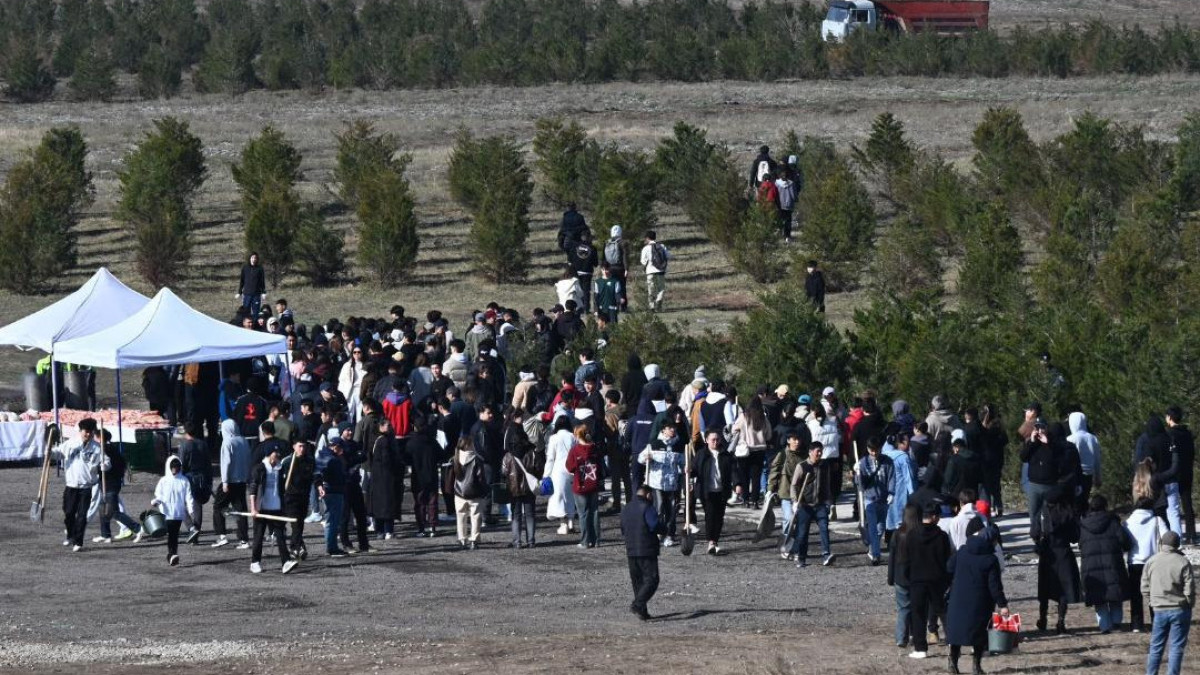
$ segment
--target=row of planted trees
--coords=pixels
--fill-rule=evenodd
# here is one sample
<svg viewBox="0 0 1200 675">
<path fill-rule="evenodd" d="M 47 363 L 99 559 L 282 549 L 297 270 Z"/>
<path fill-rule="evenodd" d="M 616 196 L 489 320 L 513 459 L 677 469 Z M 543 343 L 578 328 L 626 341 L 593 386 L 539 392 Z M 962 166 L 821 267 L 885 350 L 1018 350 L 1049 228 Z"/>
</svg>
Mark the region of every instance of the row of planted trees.
<svg viewBox="0 0 1200 675">
<path fill-rule="evenodd" d="M 698 81 L 720 79 L 764 80 L 882 75 L 1005 77 L 1117 74 L 1145 75 L 1200 70 L 1200 30 L 1178 23 L 1152 31 L 1094 21 L 1084 25 L 1015 30 L 1007 34 L 985 31 L 962 38 L 861 32 L 844 44 L 825 43 L 819 34 L 823 8 L 815 4 L 769 0 L 735 5 L 729 0 L 648 0 L 644 2 L 553 0 L 487 0 L 480 5 L 460 0 L 171 0 L 8 0 L 0 5 L 0 70 L 11 100 L 36 101 L 50 97 L 60 79 L 76 100 L 107 100 L 117 93 L 117 73 L 135 74 L 139 96 L 151 98 L 177 95 L 188 73 L 199 91 L 239 94 L 252 89 L 388 88 L 656 80 Z"/>
</svg>

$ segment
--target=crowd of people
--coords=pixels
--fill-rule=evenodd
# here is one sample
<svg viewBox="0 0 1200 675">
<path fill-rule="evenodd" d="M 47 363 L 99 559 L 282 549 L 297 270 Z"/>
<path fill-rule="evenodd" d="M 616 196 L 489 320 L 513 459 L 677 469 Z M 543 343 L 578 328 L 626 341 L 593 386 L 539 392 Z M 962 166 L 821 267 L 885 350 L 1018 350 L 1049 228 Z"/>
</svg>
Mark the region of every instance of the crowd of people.
<svg viewBox="0 0 1200 675">
<path fill-rule="evenodd" d="M 353 317 L 304 326 L 284 299 L 262 308 L 257 277 L 243 272 L 241 284 L 259 296 L 239 308 L 236 324 L 286 335 L 288 353 L 220 364 L 189 364 L 144 375 L 149 399 L 186 430 L 155 491 L 153 504 L 167 520 L 168 564 L 179 564 L 179 543 L 200 544 L 204 506 L 211 503 L 213 546 L 251 549 L 251 572 L 262 573 L 262 545 L 274 541 L 284 574 L 309 557 L 303 535 L 305 524 L 323 523 L 325 556 L 369 555 L 380 542 L 399 537 L 404 504 L 411 504 L 414 537 L 442 535 L 440 514 L 453 514 L 457 545 L 470 552 L 494 532 L 511 548 L 536 548 L 544 521 L 586 550 L 601 543 L 601 516 L 619 514 L 635 596 L 630 610 L 645 620 L 658 581 L 657 554 L 691 535 L 702 535 L 706 554 L 720 556 L 727 509 L 782 509 L 779 555 L 800 569 L 808 566 L 811 525 L 817 524 L 822 567 L 836 563 L 828 528 L 842 494 L 849 492 L 869 564 L 885 564 L 897 605 L 896 644 L 922 659 L 940 636 L 949 644 L 950 669 L 957 673 L 960 648 L 970 645 L 978 673 L 993 612 L 1008 613 L 1003 584 L 1004 544 L 995 520 L 1006 512 L 1002 473 L 1010 452 L 1009 431 L 992 405 L 955 409 L 939 395 L 921 417 L 902 399 L 883 407 L 870 390 L 843 402 L 832 385 L 805 393 L 788 384 L 759 386 L 746 396 L 698 366 L 690 383 L 671 382 L 653 362 L 605 363 L 600 345 L 571 348 L 585 320 L 616 321 L 628 307 L 622 282 L 628 277 L 623 250 L 616 266 L 607 255 L 600 281 L 585 267 L 572 267 L 575 296 L 528 319 L 494 302 L 472 313 L 463 332 L 438 310 L 414 318 L 397 304 L 386 318 Z M 1063 411 L 1063 421 L 1048 419 L 1034 402 L 1015 432 L 1038 561 L 1039 630 L 1047 630 L 1049 604 L 1057 608 L 1056 630 L 1064 630 L 1067 607 L 1082 600 L 1094 609 L 1101 632 L 1116 630 L 1129 601 L 1132 630 L 1145 630 L 1143 594 L 1154 617 L 1151 662 L 1170 637 L 1170 667 L 1178 672 L 1194 599 L 1190 566 L 1179 552 L 1181 537 L 1196 541 L 1191 495 L 1194 445 L 1179 408 L 1151 418 L 1137 449 L 1133 513 L 1122 522 L 1094 489 L 1101 486 L 1101 449 L 1081 410 Z M 53 449 L 65 464 L 65 544 L 82 551 L 87 520 L 99 509 L 101 531 L 95 544 L 142 536 L 120 501 L 125 464 L 116 445 L 99 442 L 94 422 L 85 419 L 78 438 Z M 568 256 L 596 259 L 581 215 L 560 239 Z M 648 232 L 640 262 L 654 275 L 656 237 Z M 651 309 L 660 308 L 664 286 L 647 283 Z"/>
</svg>

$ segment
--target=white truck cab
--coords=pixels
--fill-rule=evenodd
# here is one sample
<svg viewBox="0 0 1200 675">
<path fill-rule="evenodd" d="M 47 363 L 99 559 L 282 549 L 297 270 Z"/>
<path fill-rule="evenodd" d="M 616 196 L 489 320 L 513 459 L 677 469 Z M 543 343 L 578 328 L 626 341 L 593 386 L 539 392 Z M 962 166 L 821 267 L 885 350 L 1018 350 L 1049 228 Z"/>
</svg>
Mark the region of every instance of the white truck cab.
<svg viewBox="0 0 1200 675">
<path fill-rule="evenodd" d="M 821 28 L 823 39 L 828 42 L 840 42 L 846 39 L 852 32 L 863 29 L 873 32 L 878 26 L 878 13 L 875 3 L 869 0 L 835 0 L 830 6 Z"/>
</svg>

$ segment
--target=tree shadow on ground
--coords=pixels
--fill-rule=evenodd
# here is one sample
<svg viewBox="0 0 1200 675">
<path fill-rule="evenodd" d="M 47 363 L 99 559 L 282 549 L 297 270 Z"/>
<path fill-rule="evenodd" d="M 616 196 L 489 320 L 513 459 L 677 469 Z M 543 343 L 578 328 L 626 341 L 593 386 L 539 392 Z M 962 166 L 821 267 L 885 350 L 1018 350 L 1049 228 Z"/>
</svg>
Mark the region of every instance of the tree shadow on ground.
<svg viewBox="0 0 1200 675">
<path fill-rule="evenodd" d="M 808 613 L 807 608 L 737 608 L 733 609 L 701 609 L 688 612 L 675 612 L 659 615 L 652 618 L 653 622 L 683 621 L 698 619 L 713 615 L 730 614 L 766 614 L 770 613 L 783 614 Z"/>
</svg>

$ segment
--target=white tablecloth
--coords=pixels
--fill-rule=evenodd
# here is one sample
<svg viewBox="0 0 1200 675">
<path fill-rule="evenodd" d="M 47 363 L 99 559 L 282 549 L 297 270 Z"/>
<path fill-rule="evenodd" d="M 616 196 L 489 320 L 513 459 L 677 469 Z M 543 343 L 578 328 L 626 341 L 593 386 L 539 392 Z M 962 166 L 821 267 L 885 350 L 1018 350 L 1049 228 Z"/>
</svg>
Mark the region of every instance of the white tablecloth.
<svg viewBox="0 0 1200 675">
<path fill-rule="evenodd" d="M 0 461 L 17 461 L 38 459 L 44 457 L 45 445 L 46 424 L 41 420 L 24 422 L 8 422 L 0 423 Z"/>
</svg>

